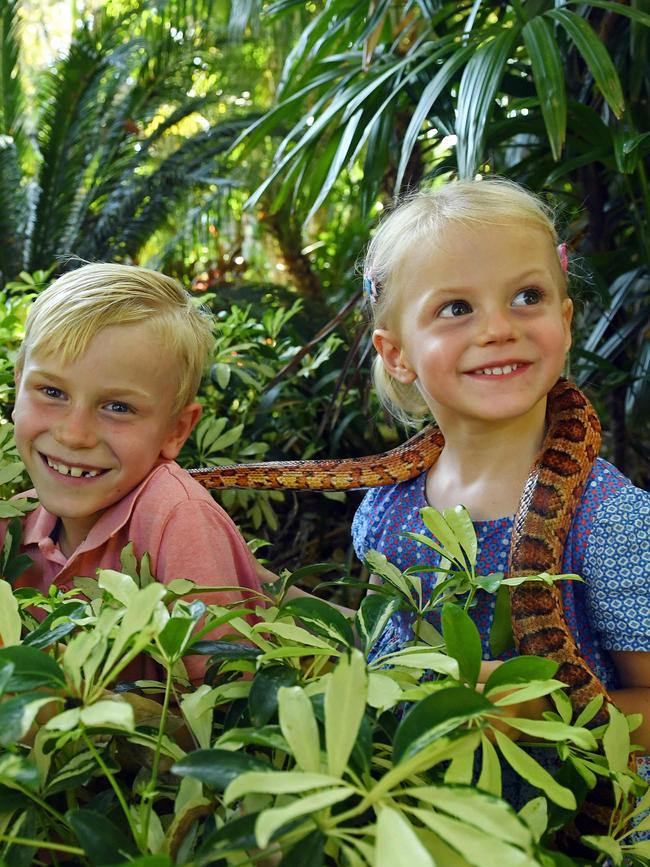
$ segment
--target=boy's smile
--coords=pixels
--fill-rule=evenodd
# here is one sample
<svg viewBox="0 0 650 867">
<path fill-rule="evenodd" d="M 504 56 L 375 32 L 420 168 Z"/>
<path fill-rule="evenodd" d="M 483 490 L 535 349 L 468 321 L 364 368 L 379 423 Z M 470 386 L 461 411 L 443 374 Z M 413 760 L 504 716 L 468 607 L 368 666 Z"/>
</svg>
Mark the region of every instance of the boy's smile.
<svg viewBox="0 0 650 867">
<path fill-rule="evenodd" d="M 106 327 L 94 336 L 82 356 L 65 365 L 45 351 L 27 352 L 18 383 L 14 418 L 17 447 L 44 508 L 61 519 L 60 547 L 68 557 L 83 540 L 104 511 L 134 489 L 148 474 L 158 459 L 174 459 L 201 412 L 199 406 L 193 403 L 173 415 L 177 379 L 171 355 L 162 352 L 156 329 L 148 322 Z"/>
</svg>

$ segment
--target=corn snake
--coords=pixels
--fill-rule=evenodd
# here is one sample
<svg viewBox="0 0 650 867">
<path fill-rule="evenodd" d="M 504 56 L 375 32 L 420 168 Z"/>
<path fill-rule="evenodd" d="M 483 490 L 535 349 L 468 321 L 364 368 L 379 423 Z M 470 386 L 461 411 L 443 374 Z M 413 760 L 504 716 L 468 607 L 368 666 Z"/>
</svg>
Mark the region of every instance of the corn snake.
<svg viewBox="0 0 650 867">
<path fill-rule="evenodd" d="M 509 555 L 508 574 L 513 577 L 562 572 L 562 561 L 565 541 L 601 443 L 599 420 L 591 404 L 578 388 L 561 378 L 548 395 L 546 432 L 539 454 L 529 474 L 514 521 Z M 207 488 L 241 487 L 304 490 L 347 490 L 393 484 L 413 478 L 431 468 L 444 446 L 444 439 L 439 429 L 431 425 L 396 449 L 380 454 L 362 458 L 262 463 L 190 470 L 193 477 Z M 607 705 L 611 700 L 604 686 L 583 657 L 564 615 L 561 589 L 557 583 L 525 582 L 510 589 L 511 617 L 516 648 L 520 654 L 543 656 L 559 663 L 556 678 L 565 684 L 575 715 L 579 714 L 591 699 L 602 695 L 603 705 L 589 725 L 596 726 L 608 722 Z M 604 833 L 613 808 L 611 790 L 603 792 L 599 785 L 586 799 L 575 822 L 580 833 Z M 574 848 L 576 829 L 563 835 L 562 847 Z"/>
</svg>

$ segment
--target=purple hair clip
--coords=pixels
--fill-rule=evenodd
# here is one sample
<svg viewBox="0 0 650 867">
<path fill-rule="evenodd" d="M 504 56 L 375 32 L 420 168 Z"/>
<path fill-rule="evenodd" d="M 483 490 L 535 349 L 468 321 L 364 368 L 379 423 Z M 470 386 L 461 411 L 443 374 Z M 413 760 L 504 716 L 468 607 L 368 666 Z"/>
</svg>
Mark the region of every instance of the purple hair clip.
<svg viewBox="0 0 650 867">
<path fill-rule="evenodd" d="M 557 246 L 557 252 L 559 257 L 562 270 L 565 275 L 568 270 L 567 244 L 564 242 Z"/>
<path fill-rule="evenodd" d="M 363 288 L 364 294 L 366 294 L 373 305 L 378 301 L 378 287 L 375 279 L 370 272 L 365 272 L 363 279 Z"/>
</svg>

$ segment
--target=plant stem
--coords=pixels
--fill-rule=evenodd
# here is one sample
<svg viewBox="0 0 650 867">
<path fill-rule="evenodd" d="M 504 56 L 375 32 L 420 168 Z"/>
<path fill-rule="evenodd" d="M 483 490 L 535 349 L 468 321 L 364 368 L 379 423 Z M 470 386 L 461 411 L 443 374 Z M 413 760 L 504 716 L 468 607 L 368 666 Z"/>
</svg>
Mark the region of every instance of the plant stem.
<svg viewBox="0 0 650 867">
<path fill-rule="evenodd" d="M 85 730 L 82 730 L 82 736 L 91 753 L 109 782 L 122 808 L 130 830 L 134 840 L 137 840 L 137 833 L 133 823 L 129 807 L 119 786 L 112 773 L 95 747 Z"/>
<path fill-rule="evenodd" d="M 143 847 L 146 847 L 147 843 L 149 827 L 153 805 L 153 799 L 157 784 L 157 780 L 161 755 L 162 744 L 162 740 L 165 734 L 170 701 L 172 690 L 172 672 L 171 665 L 167 665 L 166 674 L 165 692 L 163 701 L 158 735 L 152 764 L 151 777 L 146 789 L 145 793 L 148 797 L 145 807 L 145 813 L 142 825 L 142 839 Z"/>
<path fill-rule="evenodd" d="M 0 842 L 6 842 L 12 844 L 35 847 L 39 849 L 46 849 L 78 855 L 84 855 L 85 853 L 83 849 L 65 844 L 59 844 L 41 840 L 37 840 L 10 835 L 0 834 Z"/>
</svg>

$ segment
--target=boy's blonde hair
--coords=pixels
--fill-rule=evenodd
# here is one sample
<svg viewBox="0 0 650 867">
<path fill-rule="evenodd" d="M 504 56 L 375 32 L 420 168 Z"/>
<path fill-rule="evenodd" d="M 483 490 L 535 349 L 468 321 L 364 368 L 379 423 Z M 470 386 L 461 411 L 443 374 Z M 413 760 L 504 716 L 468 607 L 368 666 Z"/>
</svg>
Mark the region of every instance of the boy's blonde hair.
<svg viewBox="0 0 650 867">
<path fill-rule="evenodd" d="M 57 356 L 66 364 L 82 356 L 95 336 L 106 327 L 149 321 L 160 337 L 160 352 L 173 355 L 176 362 L 177 380 L 169 386 L 178 392 L 173 408 L 174 413 L 193 401 L 213 347 L 213 320 L 210 313 L 196 308 L 189 294 L 178 281 L 158 272 L 142 267 L 94 262 L 64 274 L 35 299 L 27 317 L 25 335 L 16 362 L 17 376 L 21 373 L 27 352 L 41 351 Z"/>
<path fill-rule="evenodd" d="M 552 209 L 536 196 L 515 183 L 501 178 L 450 182 L 436 188 L 411 195 L 398 204 L 381 223 L 368 248 L 364 264 L 364 287 L 369 295 L 373 329 L 390 327 L 400 288 L 399 273 L 415 246 L 425 243 L 435 244 L 449 227 L 459 225 L 470 227 L 480 225 L 537 227 L 547 233 L 551 243 L 556 246 L 558 241 Z M 406 385 L 391 377 L 380 356 L 374 359 L 372 371 L 375 388 L 383 405 L 404 424 L 412 424 L 430 415 L 430 411 L 416 384 Z M 558 258 L 558 273 L 562 273 Z"/>
</svg>

